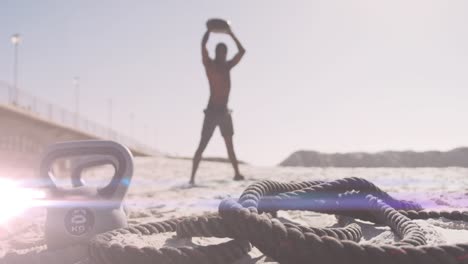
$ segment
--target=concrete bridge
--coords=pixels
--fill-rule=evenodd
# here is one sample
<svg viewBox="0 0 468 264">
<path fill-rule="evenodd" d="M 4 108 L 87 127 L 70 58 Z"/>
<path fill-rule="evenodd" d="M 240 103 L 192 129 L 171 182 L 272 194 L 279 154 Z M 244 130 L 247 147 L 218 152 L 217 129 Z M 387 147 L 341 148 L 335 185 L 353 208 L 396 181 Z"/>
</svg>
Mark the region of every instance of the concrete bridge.
<svg viewBox="0 0 468 264">
<path fill-rule="evenodd" d="M 0 83 L 0 167 L 33 168 L 37 166 L 41 153 L 47 145 L 55 142 L 71 140 L 100 139 L 104 139 L 113 140 L 125 145 L 130 149 L 135 156 L 151 156 L 158 152 L 142 143 L 128 137 L 118 132 L 94 122 L 56 105 L 41 100 L 34 96 L 13 87 L 1 81 Z"/>
</svg>

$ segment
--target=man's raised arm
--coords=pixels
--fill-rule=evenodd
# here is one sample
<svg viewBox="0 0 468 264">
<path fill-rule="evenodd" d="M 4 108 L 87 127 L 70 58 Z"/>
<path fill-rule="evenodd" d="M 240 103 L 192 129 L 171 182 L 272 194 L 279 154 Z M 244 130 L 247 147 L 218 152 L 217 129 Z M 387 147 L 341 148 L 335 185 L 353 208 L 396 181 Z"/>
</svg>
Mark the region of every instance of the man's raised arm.
<svg viewBox="0 0 468 264">
<path fill-rule="evenodd" d="M 207 44 L 210 32 L 210 31 L 207 30 L 203 37 L 201 45 L 202 49 L 202 56 L 203 64 L 205 64 L 209 62 L 210 60 L 208 53 L 208 51 L 206 45 Z"/>
<path fill-rule="evenodd" d="M 231 30 L 228 33 L 233 39 L 236 44 L 238 51 L 238 53 L 227 63 L 229 64 L 231 68 L 238 64 L 239 62 L 242 58 L 245 53 L 245 49 L 244 48 L 240 42 Z"/>
</svg>

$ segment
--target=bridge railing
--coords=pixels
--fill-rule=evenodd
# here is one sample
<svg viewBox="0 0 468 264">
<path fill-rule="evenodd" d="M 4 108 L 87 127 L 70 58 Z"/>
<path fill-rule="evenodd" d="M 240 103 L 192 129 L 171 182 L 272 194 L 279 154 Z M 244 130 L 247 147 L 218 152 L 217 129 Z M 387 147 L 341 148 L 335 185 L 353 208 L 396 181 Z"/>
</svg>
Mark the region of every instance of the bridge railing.
<svg viewBox="0 0 468 264">
<path fill-rule="evenodd" d="M 157 151 L 143 143 L 138 141 L 110 128 L 88 119 L 64 108 L 48 102 L 24 91 L 13 87 L 4 82 L 0 82 L 0 104 L 4 104 L 21 109 L 32 115 L 35 115 L 43 119 L 77 131 L 86 133 L 97 138 L 113 140 L 119 142 L 136 151 L 150 155 L 158 153 Z"/>
</svg>

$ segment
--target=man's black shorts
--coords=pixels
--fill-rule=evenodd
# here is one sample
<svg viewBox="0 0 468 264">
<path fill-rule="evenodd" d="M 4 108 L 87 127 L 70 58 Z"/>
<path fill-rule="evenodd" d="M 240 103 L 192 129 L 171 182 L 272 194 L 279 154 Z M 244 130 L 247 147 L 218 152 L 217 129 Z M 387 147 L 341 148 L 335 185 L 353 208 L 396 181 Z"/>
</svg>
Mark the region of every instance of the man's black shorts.
<svg viewBox="0 0 468 264">
<path fill-rule="evenodd" d="M 205 115 L 203 124 L 202 133 L 202 137 L 210 137 L 213 133 L 216 127 L 219 126 L 221 133 L 223 137 L 232 137 L 234 133 L 233 124 L 231 115 L 231 111 L 228 109 L 212 109 L 208 108 L 204 110 Z"/>
</svg>

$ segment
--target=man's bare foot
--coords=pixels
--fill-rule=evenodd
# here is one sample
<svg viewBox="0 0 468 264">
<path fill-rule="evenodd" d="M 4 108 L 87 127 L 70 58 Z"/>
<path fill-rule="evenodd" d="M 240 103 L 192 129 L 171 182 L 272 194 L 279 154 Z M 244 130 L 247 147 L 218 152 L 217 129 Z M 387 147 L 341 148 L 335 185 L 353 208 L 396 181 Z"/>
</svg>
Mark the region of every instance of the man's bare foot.
<svg viewBox="0 0 468 264">
<path fill-rule="evenodd" d="M 245 177 L 242 175 L 241 174 L 237 174 L 237 176 L 236 174 L 233 180 L 236 181 L 240 181 L 245 180 Z"/>
</svg>

